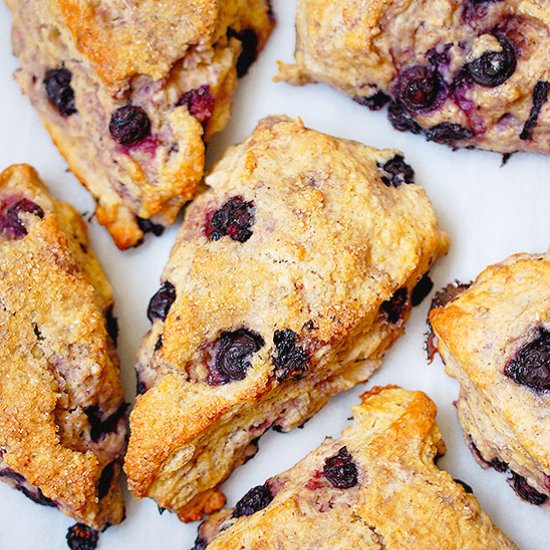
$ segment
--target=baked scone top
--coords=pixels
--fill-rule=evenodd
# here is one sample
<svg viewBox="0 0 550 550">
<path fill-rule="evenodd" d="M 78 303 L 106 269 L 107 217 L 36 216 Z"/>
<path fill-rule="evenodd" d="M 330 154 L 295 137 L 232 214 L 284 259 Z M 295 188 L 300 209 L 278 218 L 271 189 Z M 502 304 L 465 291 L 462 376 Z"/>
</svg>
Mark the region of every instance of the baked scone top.
<svg viewBox="0 0 550 550">
<path fill-rule="evenodd" d="M 185 220 L 162 277 L 163 286 L 151 302 L 150 313 L 154 324 L 142 347 L 137 370 L 145 395 L 139 396 L 131 417 L 132 433 L 125 465 L 132 491 L 144 497 L 161 464 L 166 475 L 194 451 L 188 443 L 206 427 L 256 401 L 285 381 L 307 374 L 310 357 L 314 363 L 329 356 L 343 363 L 362 333 L 373 324 L 383 303 L 417 272 L 419 278 L 447 248 L 447 236 L 439 228 L 431 205 L 422 187 L 412 183 L 414 175 L 397 150 L 377 150 L 355 142 L 335 138 L 304 128 L 303 121 L 271 116 L 261 121 L 248 140 L 228 151 L 205 181 L 210 187 L 187 210 Z M 218 372 L 213 355 L 239 337 L 250 350 L 243 362 L 245 369 L 229 380 L 228 375 Z"/>
<path fill-rule="evenodd" d="M 268 480 L 264 486 L 269 495 L 263 502 L 242 499 L 233 510 L 225 510 L 207 519 L 201 527 L 195 548 L 305 548 L 349 548 L 356 544 L 358 548 L 388 549 L 409 548 L 419 549 L 436 548 L 502 549 L 515 547 L 480 508 L 476 498 L 434 464 L 434 460 L 445 452 L 445 446 L 435 420 L 436 406 L 425 394 L 389 386 L 384 388 L 376 387 L 361 396 L 362 402 L 352 408 L 354 420 L 337 441 L 329 439 L 291 469 Z"/>
<path fill-rule="evenodd" d="M 184 57 L 190 49 L 196 49 L 198 55 L 217 41 L 230 25 L 237 32 L 251 27 L 261 34 L 259 43 L 264 43 L 272 26 L 265 20 L 268 16 L 264 10 L 252 9 L 258 3 L 254 0 L 167 0 L 160 3 L 155 0 L 128 2 L 124 0 L 45 0 L 52 17 L 59 17 L 61 33 L 65 28 L 72 38 L 64 43 L 73 44 L 94 66 L 106 84 L 117 85 L 135 75 L 147 75 L 156 80 L 164 78 L 176 61 Z M 19 0 L 7 0 L 8 4 L 14 12 Z"/>
<path fill-rule="evenodd" d="M 107 331 L 112 305 L 112 290 L 89 246 L 86 227 L 82 218 L 72 207 L 51 197 L 33 169 L 27 165 L 11 166 L 0 174 L 0 378 L 0 456 L 3 466 L 23 476 L 64 512 L 96 528 L 122 521 L 124 508 L 113 461 L 120 459 L 124 449 L 125 429 L 123 394 L 115 349 Z"/>
<path fill-rule="evenodd" d="M 468 377 L 480 391 L 487 395 L 499 414 L 514 431 L 514 437 L 519 443 L 542 467 L 544 472 L 550 475 L 550 388 L 544 389 L 544 372 L 540 371 L 541 379 L 536 381 L 530 380 L 531 387 L 523 381 L 514 381 L 519 356 L 528 345 L 539 340 L 544 332 L 550 330 L 550 253 L 539 255 L 517 254 L 498 264 L 489 267 L 480 274 L 472 285 L 444 307 L 433 309 L 430 314 L 430 321 L 439 340 L 439 345 L 445 345 Z M 536 359 L 539 367 L 545 365 L 548 372 L 549 357 L 541 353 L 531 359 Z M 534 370 L 537 366 L 524 361 L 526 370 Z M 550 387 L 550 377 L 546 377 L 546 385 Z"/>
</svg>

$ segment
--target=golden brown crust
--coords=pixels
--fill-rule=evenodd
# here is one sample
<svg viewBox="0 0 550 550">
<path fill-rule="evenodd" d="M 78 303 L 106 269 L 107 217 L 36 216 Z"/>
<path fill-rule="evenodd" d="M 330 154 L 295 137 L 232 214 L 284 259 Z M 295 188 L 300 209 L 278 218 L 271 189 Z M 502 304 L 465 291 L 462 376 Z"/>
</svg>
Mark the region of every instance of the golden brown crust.
<svg viewBox="0 0 550 550">
<path fill-rule="evenodd" d="M 435 465 L 434 459 L 444 453 L 445 447 L 435 421 L 436 407 L 424 393 L 408 391 L 393 386 L 374 389 L 362 395 L 360 404 L 353 407 L 354 423 L 343 431 L 340 441 L 329 439 L 291 469 L 268 480 L 265 485 L 273 498 L 267 506 L 247 516 L 232 517 L 232 510 L 225 510 L 205 521 L 199 530 L 199 542 L 210 549 L 235 548 L 247 549 L 288 548 L 348 548 L 353 545 L 359 548 L 385 549 L 466 548 L 470 549 L 487 548 L 493 549 L 516 548 L 480 508 L 476 498 Z M 339 488 L 332 485 L 323 473 L 326 459 L 334 455 L 344 446 L 357 470 L 357 483 L 349 488 Z"/>
<path fill-rule="evenodd" d="M 380 363 L 383 354 L 401 334 L 410 309 L 409 292 L 437 258 L 447 251 L 447 237 L 439 228 L 427 196 L 417 184 L 404 184 L 398 187 L 384 184 L 382 166 L 399 154 L 393 150 L 380 151 L 354 142 L 334 138 L 305 128 L 302 121 L 279 117 L 265 118 L 245 142 L 229 150 L 207 178 L 208 189 L 191 204 L 162 278 L 175 287 L 175 299 L 164 322 L 158 317 L 142 346 L 137 367 L 140 384 L 149 391 L 139 397 L 132 415 L 132 432 L 125 467 L 132 492 L 139 497 L 147 496 L 185 516 L 198 512 L 187 504 L 195 495 L 218 485 L 255 450 L 248 444 L 274 424 L 288 431 L 316 413 L 331 396 L 367 379 Z M 220 385 L 209 385 L 218 340 L 225 332 L 244 328 L 257 333 L 264 342 L 250 360 L 251 364 L 244 379 Z M 240 196 L 255 213 L 248 240 L 240 242 L 227 235 L 209 239 L 207 225 L 221 206 Z M 308 369 L 295 380 L 274 375 L 275 331 L 291 331 L 299 341 L 297 354 L 308 355 L 300 366 Z M 380 309 L 401 287 L 405 298 L 391 323 Z"/>
<path fill-rule="evenodd" d="M 547 392 L 536 391 L 525 385 L 519 384 L 505 374 L 505 367 L 521 348 L 536 337 L 539 329 L 550 329 L 550 253 L 540 255 L 517 254 L 500 263 L 489 267 L 481 273 L 471 287 L 445 306 L 433 310 L 430 314 L 430 321 L 438 338 L 438 349 L 446 365 L 448 373 L 459 380 L 461 387 L 460 398 L 457 405 L 460 419 L 468 441 L 482 457 L 486 467 L 495 457 L 509 465 L 510 470 L 526 478 L 529 484 L 542 494 L 550 496 L 550 427 L 550 397 Z"/>
<path fill-rule="evenodd" d="M 203 174 L 206 142 L 227 123 L 237 82 L 237 70 L 246 32 L 252 32 L 257 38 L 256 52 L 262 49 L 274 25 L 267 0 L 203 0 L 163 2 L 160 8 L 158 2 L 148 1 L 130 5 L 122 1 L 24 0 L 16 3 L 10 0 L 8 4 L 14 13 L 13 45 L 23 67 L 15 73 L 23 92 L 28 95 L 55 143 L 77 177 L 89 190 L 97 201 L 97 218 L 111 233 L 118 247 L 122 249 L 139 244 L 147 231 L 161 232 L 163 227 L 173 223 L 182 205 L 193 197 Z M 138 142 L 128 145 L 114 139 L 109 129 L 112 113 L 128 104 L 142 108 L 150 122 L 150 132 Z M 50 101 L 45 86 L 48 70 L 68 70 L 74 99 L 73 112 L 63 112 Z M 182 98 L 205 89 L 203 102 Z M 246 51 L 244 57 L 253 58 L 254 52 Z"/>
<path fill-rule="evenodd" d="M 0 176 L 0 228 L 5 227 L 7 207 L 24 198 L 39 206 L 44 216 L 20 213 L 27 235 L 11 238 L 9 228 L 0 230 L 0 362 L 2 384 L 0 390 L 0 440 L 2 477 L 9 483 L 13 472 L 20 475 L 65 513 L 96 528 L 120 522 L 124 515 L 124 504 L 118 481 L 126 431 L 123 404 L 123 394 L 115 349 L 107 332 L 106 315 L 110 315 L 113 302 L 111 288 L 89 246 L 86 227 L 80 215 L 69 205 L 51 198 L 35 171 L 25 164 L 7 168 Z M 112 416 L 112 430 L 92 437 L 92 415 L 103 421 Z M 105 497 L 98 499 L 98 486 L 106 466 L 114 472 L 108 485 L 103 476 Z"/>
</svg>

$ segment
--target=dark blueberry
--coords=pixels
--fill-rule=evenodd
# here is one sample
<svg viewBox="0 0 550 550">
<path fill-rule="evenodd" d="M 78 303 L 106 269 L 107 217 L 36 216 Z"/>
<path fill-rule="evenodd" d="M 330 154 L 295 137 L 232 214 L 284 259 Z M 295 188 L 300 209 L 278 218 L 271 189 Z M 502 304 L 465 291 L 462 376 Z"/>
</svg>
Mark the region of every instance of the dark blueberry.
<svg viewBox="0 0 550 550">
<path fill-rule="evenodd" d="M 112 415 L 103 420 L 100 408 L 96 405 L 88 407 L 84 410 L 90 425 L 90 436 L 93 442 L 99 442 L 104 436 L 117 430 L 120 420 L 124 418 L 128 405 L 127 403 L 123 403 Z"/>
<path fill-rule="evenodd" d="M 272 356 L 272 360 L 275 367 L 275 375 L 278 381 L 282 381 L 291 378 L 298 381 L 308 369 L 309 356 L 305 348 L 301 345 L 300 338 L 297 333 L 289 329 L 274 331 L 273 341 L 275 345 L 275 349 Z"/>
<path fill-rule="evenodd" d="M 501 47 L 501 51 L 488 51 L 484 53 L 478 58 L 464 67 L 475 82 L 480 85 L 486 87 L 495 87 L 504 83 L 514 72 L 517 64 L 516 57 L 512 44 L 503 36 L 496 37 Z"/>
<path fill-rule="evenodd" d="M 51 499 L 45 496 L 39 488 L 31 486 L 31 489 L 24 485 L 17 488 L 28 498 L 34 502 L 40 505 L 51 507 L 57 507 L 56 503 Z"/>
<path fill-rule="evenodd" d="M 430 277 L 428 273 L 425 273 L 412 290 L 411 295 L 411 303 L 414 307 L 419 305 L 423 301 L 433 288 L 434 284 Z"/>
<path fill-rule="evenodd" d="M 112 137 L 116 142 L 126 147 L 130 147 L 139 143 L 149 136 L 151 129 L 151 125 L 149 117 L 141 107 L 129 104 L 119 108 L 112 114 L 109 126 L 109 130 Z"/>
<path fill-rule="evenodd" d="M 537 505 L 541 505 L 546 503 L 548 499 L 548 496 L 538 491 L 529 485 L 524 477 L 512 471 L 512 477 L 508 480 L 511 486 L 519 497 L 532 504 Z"/>
<path fill-rule="evenodd" d="M 443 144 L 452 145 L 457 141 L 462 141 L 470 139 L 474 135 L 473 131 L 456 123 L 446 122 L 442 122 L 432 127 L 426 131 L 426 138 L 428 141 L 432 141 Z"/>
<path fill-rule="evenodd" d="M 115 346 L 117 345 L 118 336 L 119 332 L 118 322 L 117 318 L 113 314 L 113 307 L 111 304 L 108 308 L 105 314 L 106 324 L 106 328 L 109 335 Z"/>
<path fill-rule="evenodd" d="M 409 184 L 414 182 L 415 174 L 411 166 L 404 161 L 403 155 L 398 154 L 386 162 L 381 166 L 379 166 L 383 174 L 381 178 L 383 183 L 387 186 L 399 187 L 403 183 Z"/>
<path fill-rule="evenodd" d="M 459 479 L 455 478 L 454 480 L 455 482 L 463 487 L 466 493 L 471 494 L 473 494 L 473 489 L 468 484 L 463 481 Z"/>
<path fill-rule="evenodd" d="M 69 528 L 66 536 L 67 544 L 71 550 L 95 550 L 98 543 L 99 535 L 97 531 L 86 525 L 81 523 L 77 523 Z"/>
<path fill-rule="evenodd" d="M 242 196 L 234 196 L 225 202 L 223 205 L 207 218 L 206 231 L 207 238 L 212 241 L 216 241 L 227 235 L 233 240 L 243 243 L 247 241 L 253 234 L 251 229 L 255 222 L 255 207 L 253 201 L 246 202 Z"/>
<path fill-rule="evenodd" d="M 214 364 L 208 377 L 208 383 L 211 385 L 219 385 L 244 379 L 248 370 L 251 366 L 250 357 L 264 346 L 265 342 L 263 338 L 257 333 L 246 328 L 242 328 L 234 331 L 228 331 L 222 332 L 215 346 L 215 353 Z"/>
<path fill-rule="evenodd" d="M 414 134 L 418 134 L 422 132 L 422 128 L 420 126 L 405 110 L 400 102 L 396 101 L 390 103 L 388 110 L 388 118 L 393 127 L 397 130 L 403 132 L 410 132 Z"/>
<path fill-rule="evenodd" d="M 162 335 L 160 335 L 157 340 L 154 347 L 154 351 L 157 351 L 162 348 L 163 344 L 163 342 Z"/>
<path fill-rule="evenodd" d="M 504 472 L 508 470 L 508 466 L 506 462 L 503 461 L 496 457 L 490 461 L 488 461 L 482 456 L 481 452 L 475 443 L 470 435 L 467 438 L 467 442 L 470 448 L 472 453 L 478 462 L 487 467 L 491 467 L 499 472 Z"/>
<path fill-rule="evenodd" d="M 9 469 L 5 468 L 0 471 L 0 477 L 5 477 L 13 481 L 15 486 L 16 485 L 26 483 L 26 481 L 25 477 L 18 473 Z"/>
<path fill-rule="evenodd" d="M 98 484 L 98 496 L 99 500 L 105 497 L 108 493 L 110 489 L 114 475 L 114 463 L 112 462 L 105 466 L 101 474 Z"/>
<path fill-rule="evenodd" d="M 195 541 L 193 548 L 190 550 L 205 550 L 208 544 L 208 542 L 200 536 L 198 536 Z"/>
<path fill-rule="evenodd" d="M 395 324 L 401 319 L 403 310 L 407 302 L 408 297 L 406 288 L 399 288 L 394 294 L 391 299 L 383 302 L 381 306 L 381 310 L 385 313 L 387 321 L 390 323 Z"/>
<path fill-rule="evenodd" d="M 150 219 L 147 219 L 136 216 L 136 221 L 141 231 L 145 234 L 151 233 L 156 236 L 161 236 L 166 228 L 163 225 L 152 222 Z"/>
<path fill-rule="evenodd" d="M 445 90 L 444 84 L 436 70 L 433 67 L 421 65 L 415 65 L 404 70 L 399 76 L 393 92 L 397 99 L 407 111 L 415 113 L 429 110 L 435 108 L 442 101 Z"/>
<path fill-rule="evenodd" d="M 69 117 L 77 112 L 75 105 L 75 98 L 74 91 L 70 84 L 72 79 L 72 74 L 67 68 L 49 69 L 46 73 L 43 83 L 49 100 L 63 117 Z"/>
<path fill-rule="evenodd" d="M 24 198 L 14 203 L 8 208 L 3 216 L 0 216 L 0 232 L 6 237 L 12 239 L 19 239 L 27 235 L 28 231 L 23 224 L 20 218 L 20 213 L 26 213 L 37 216 L 42 219 L 44 216 L 44 212 L 42 208 L 31 200 Z"/>
<path fill-rule="evenodd" d="M 538 392 L 543 392 L 550 391 L 550 332 L 543 328 L 539 328 L 538 334 L 534 340 L 526 344 L 518 350 L 514 356 L 505 366 L 504 370 L 504 374 L 519 384 L 524 385 Z"/>
<path fill-rule="evenodd" d="M 136 385 L 136 395 L 141 395 L 146 392 L 147 389 L 145 383 L 138 379 Z"/>
<path fill-rule="evenodd" d="M 499 458 L 495 458 L 488 462 L 488 463 L 490 467 L 491 467 L 498 472 L 506 472 L 508 469 L 508 464 L 500 459 Z"/>
<path fill-rule="evenodd" d="M 352 460 L 352 458 L 344 445 L 335 455 L 325 460 L 323 471 L 325 477 L 334 487 L 342 489 L 347 489 L 355 486 L 358 482 L 358 470 L 356 465 Z"/>
<path fill-rule="evenodd" d="M 239 33 L 230 28 L 228 30 L 228 36 L 236 38 L 241 41 L 242 50 L 237 62 L 236 67 L 238 77 L 240 78 L 246 75 L 250 67 L 257 58 L 258 50 L 258 41 L 256 33 L 250 29 L 246 29 Z"/>
<path fill-rule="evenodd" d="M 373 111 L 377 111 L 381 109 L 390 101 L 390 97 L 382 91 L 378 91 L 372 95 L 368 96 L 356 96 L 352 99 L 359 104 L 367 107 Z"/>
<path fill-rule="evenodd" d="M 186 105 L 190 114 L 196 118 L 199 122 L 204 124 L 209 120 L 213 113 L 215 100 L 209 85 L 203 85 L 198 88 L 185 92 L 181 97 L 177 103 L 177 106 Z"/>
<path fill-rule="evenodd" d="M 233 517 L 238 518 L 244 516 L 249 516 L 267 507 L 274 498 L 266 484 L 255 487 L 251 489 L 237 502 L 233 511 Z"/>
<path fill-rule="evenodd" d="M 165 320 L 173 303 L 176 298 L 176 291 L 174 285 L 167 281 L 166 280 L 161 287 L 153 296 L 148 304 L 147 316 L 151 323 L 157 318 L 163 321 Z"/>
<path fill-rule="evenodd" d="M 448 303 L 452 301 L 471 286 L 471 283 L 461 283 L 458 281 L 453 282 L 455 283 L 450 283 L 445 287 L 435 293 L 431 303 L 430 309 L 433 309 L 445 306 Z"/>
<path fill-rule="evenodd" d="M 535 86 L 533 92 L 533 104 L 528 118 L 524 126 L 520 135 L 520 139 L 527 141 L 531 140 L 534 128 L 536 127 L 539 115 L 542 108 L 548 99 L 548 95 L 550 90 L 550 82 L 544 81 L 538 81 Z"/>
</svg>

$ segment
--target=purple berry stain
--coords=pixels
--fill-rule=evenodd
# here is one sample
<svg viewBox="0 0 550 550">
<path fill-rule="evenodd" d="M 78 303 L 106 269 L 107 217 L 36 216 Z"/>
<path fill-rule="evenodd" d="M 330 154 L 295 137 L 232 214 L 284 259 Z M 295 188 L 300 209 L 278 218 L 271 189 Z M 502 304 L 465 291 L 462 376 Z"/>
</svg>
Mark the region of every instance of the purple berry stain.
<svg viewBox="0 0 550 550">
<path fill-rule="evenodd" d="M 550 332 L 541 327 L 538 331 L 536 338 L 519 349 L 511 360 L 504 366 L 504 374 L 518 384 L 528 387 L 537 392 L 550 392 Z"/>
<path fill-rule="evenodd" d="M 233 517 L 238 518 L 244 516 L 249 516 L 267 507 L 274 498 L 267 484 L 262 484 L 251 489 L 237 502 L 233 511 Z"/>
<path fill-rule="evenodd" d="M 147 313 L 148 318 L 152 323 L 156 319 L 165 320 L 176 297 L 176 291 L 174 285 L 167 280 L 155 294 L 154 294 L 149 303 Z"/>
<path fill-rule="evenodd" d="M 28 214 L 36 216 L 43 220 L 45 211 L 38 205 L 29 199 L 23 198 L 12 203 L 9 206 L 5 205 L 2 213 L 0 213 L 0 234 L 6 238 L 15 240 L 25 237 L 28 233 L 21 219 L 21 214 Z M 2 209 L 2 202 L 0 202 L 0 212 Z"/>
<path fill-rule="evenodd" d="M 264 346 L 265 342 L 263 338 L 257 333 L 251 330 L 243 328 L 232 331 L 223 331 L 214 345 L 214 358 L 207 381 L 212 386 L 220 385 L 235 381 L 243 380 L 251 366 L 250 358 Z"/>
<path fill-rule="evenodd" d="M 73 88 L 71 86 L 72 74 L 68 69 L 61 67 L 62 68 L 50 69 L 46 72 L 43 83 L 49 101 L 54 106 L 61 116 L 66 118 L 78 112 L 75 106 L 75 96 Z"/>
<path fill-rule="evenodd" d="M 309 356 L 305 347 L 301 344 L 299 335 L 290 329 L 274 331 L 273 341 L 275 345 L 275 349 L 272 356 L 272 360 L 275 367 L 274 373 L 278 381 L 283 381 L 289 378 L 293 380 L 297 380 L 303 377 L 304 373 L 308 371 Z"/>
<path fill-rule="evenodd" d="M 185 92 L 181 97 L 177 103 L 176 106 L 186 105 L 190 114 L 196 118 L 200 123 L 205 124 L 211 117 L 213 113 L 215 101 L 209 85 L 203 85 L 198 88 Z"/>
<path fill-rule="evenodd" d="M 251 237 L 253 233 L 251 229 L 255 222 L 255 207 L 253 201 L 245 201 L 242 196 L 234 196 L 228 200 L 219 208 L 215 211 L 207 214 L 205 233 L 207 237 L 210 241 L 216 241 L 225 236 L 229 236 L 233 240 L 242 243 L 246 242 Z"/>
<path fill-rule="evenodd" d="M 151 125 L 149 117 L 141 107 L 133 105 L 131 103 L 119 108 L 112 114 L 109 126 L 109 131 L 114 141 L 126 147 L 130 147 L 136 145 L 144 140 L 150 135 L 151 129 Z"/>
<path fill-rule="evenodd" d="M 66 537 L 68 547 L 72 550 L 95 550 L 97 547 L 99 536 L 98 532 L 90 527 L 82 523 L 77 523 L 69 528 Z"/>
<path fill-rule="evenodd" d="M 325 477 L 330 483 L 333 486 L 340 489 L 348 489 L 358 484 L 358 469 L 346 447 L 344 446 L 334 455 L 326 459 L 324 464 L 323 473 Z"/>
</svg>

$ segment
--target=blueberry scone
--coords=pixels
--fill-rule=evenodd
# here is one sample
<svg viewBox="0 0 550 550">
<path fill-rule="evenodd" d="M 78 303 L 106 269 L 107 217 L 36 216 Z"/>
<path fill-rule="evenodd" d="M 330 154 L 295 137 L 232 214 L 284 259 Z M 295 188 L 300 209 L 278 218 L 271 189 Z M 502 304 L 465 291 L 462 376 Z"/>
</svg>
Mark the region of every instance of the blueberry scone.
<svg viewBox="0 0 550 550">
<path fill-rule="evenodd" d="M 192 197 L 203 174 L 205 143 L 226 125 L 230 115 L 231 99 L 238 77 L 244 74 L 267 39 L 274 22 L 268 0 L 181 0 L 129 2 L 100 0 L 6 0 L 14 15 L 13 48 L 23 67 L 15 73 L 23 92 L 28 96 L 73 172 L 90 191 L 97 203 L 96 214 L 99 222 L 107 227 L 119 248 L 123 249 L 140 243 L 145 233 L 161 234 L 165 225 L 173 223 L 181 206 Z"/>
<path fill-rule="evenodd" d="M 293 83 L 324 82 L 348 94 L 361 104 L 377 111 L 388 103 L 388 118 L 397 130 L 422 134 L 429 140 L 457 147 L 475 147 L 506 153 L 518 151 L 550 152 L 550 68 L 548 62 L 550 55 L 550 3 L 544 0 L 433 0 L 422 2 L 406 0 L 298 0 L 296 19 L 297 36 L 296 65 L 281 65 L 281 78 Z"/>
<path fill-rule="evenodd" d="M 476 460 L 485 468 L 490 466 L 501 472 L 510 471 L 509 482 L 519 496 L 530 503 L 549 506 L 550 488 L 550 253 L 542 255 L 517 254 L 499 264 L 491 266 L 481 273 L 473 284 L 444 306 L 433 309 L 429 318 L 437 339 L 437 348 L 446 366 L 446 371 L 460 382 L 460 395 L 456 405 L 466 440 Z"/>
<path fill-rule="evenodd" d="M 447 236 L 439 228 L 431 205 L 423 189 L 414 183 L 414 173 L 397 150 L 378 150 L 353 142 L 334 138 L 305 128 L 301 121 L 280 117 L 265 118 L 245 142 L 229 150 L 205 181 L 210 188 L 192 203 L 164 271 L 160 290 L 151 299 L 148 314 L 153 324 L 141 347 L 137 368 L 139 396 L 131 417 L 131 434 L 125 468 L 131 489 L 137 497 L 150 496 L 162 507 L 176 511 L 183 520 L 197 519 L 223 505 L 224 499 L 218 487 L 236 467 L 254 454 L 257 440 L 270 426 L 285 432 L 301 424 L 325 404 L 331 396 L 367 379 L 380 363 L 382 355 L 401 334 L 411 306 L 411 293 L 437 258 L 447 251 Z"/>
<path fill-rule="evenodd" d="M 70 206 L 51 197 L 33 169 L 27 165 L 11 166 L 0 175 L 0 379 L 0 478 L 38 503 L 59 508 L 64 513 L 97 529 L 121 522 L 124 516 L 124 505 L 119 483 L 126 433 L 125 403 L 119 375 L 119 364 L 113 343 L 117 330 L 116 320 L 112 315 L 113 300 L 111 288 L 89 246 L 86 227 L 80 215 Z"/>
<path fill-rule="evenodd" d="M 233 509 L 226 509 L 206 520 L 200 527 L 194 550 L 235 548 L 322 549 L 437 549 L 456 548 L 476 550 L 480 548 L 498 550 L 516 548 L 482 510 L 466 484 L 454 481 L 448 473 L 439 469 L 433 462 L 445 452 L 445 446 L 435 420 L 436 406 L 425 394 L 389 386 L 384 388 L 375 388 L 361 396 L 361 403 L 353 407 L 353 424 L 344 430 L 340 440 L 329 438 L 292 468 L 249 490 Z"/>
</svg>

